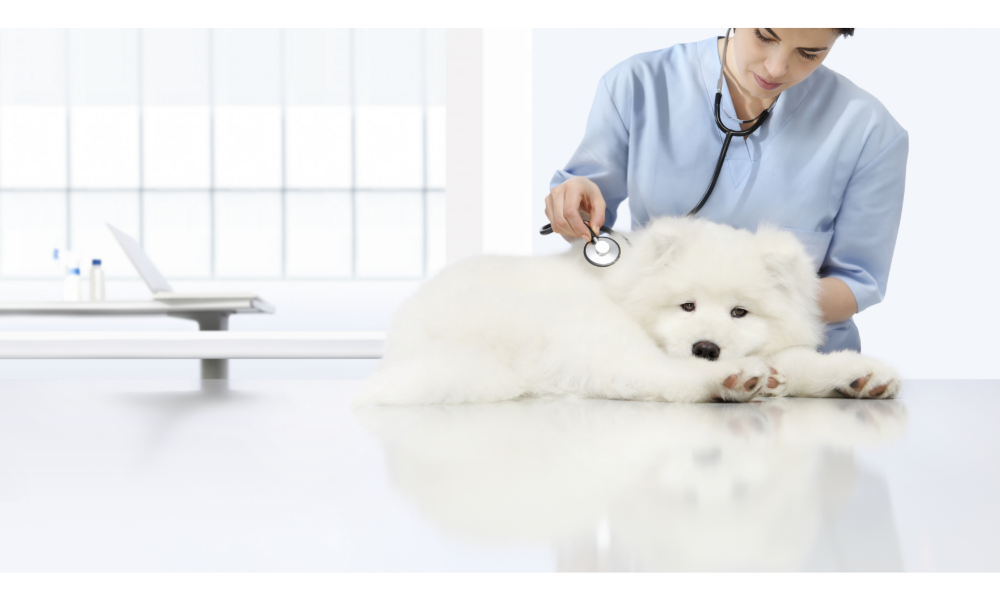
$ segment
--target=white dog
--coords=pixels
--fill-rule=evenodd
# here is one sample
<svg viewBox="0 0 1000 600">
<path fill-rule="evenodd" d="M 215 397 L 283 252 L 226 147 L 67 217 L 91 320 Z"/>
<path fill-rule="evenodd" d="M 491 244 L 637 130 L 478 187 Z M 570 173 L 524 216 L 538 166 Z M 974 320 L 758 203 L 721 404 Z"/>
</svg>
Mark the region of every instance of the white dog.
<svg viewBox="0 0 1000 600">
<path fill-rule="evenodd" d="M 616 233 L 623 257 L 611 267 L 599 268 L 585 261 L 579 240 L 566 254 L 543 257 L 483 256 L 460 261 L 428 282 L 398 310 L 389 328 L 385 357 L 358 397 L 359 403 L 396 404 L 484 403 L 530 396 L 568 395 L 616 399 L 697 402 L 717 400 L 747 401 L 759 396 L 890 398 L 899 390 L 899 377 L 891 367 L 851 351 L 819 354 L 823 331 L 818 304 L 819 280 L 809 256 L 794 235 L 764 224 L 754 233 L 698 219 L 663 217 L 625 239 Z"/>
</svg>

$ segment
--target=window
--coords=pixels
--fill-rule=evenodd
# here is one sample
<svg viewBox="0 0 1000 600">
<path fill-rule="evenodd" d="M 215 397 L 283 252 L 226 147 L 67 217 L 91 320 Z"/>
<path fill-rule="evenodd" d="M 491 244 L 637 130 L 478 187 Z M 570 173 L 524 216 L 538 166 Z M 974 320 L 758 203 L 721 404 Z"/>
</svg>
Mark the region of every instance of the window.
<svg viewBox="0 0 1000 600">
<path fill-rule="evenodd" d="M 179 30 L 81 30 L 0 30 L 0 279 L 61 277 L 51 258 L 53 248 L 69 248 L 86 257 L 101 257 L 108 277 L 134 277 L 136 273 L 104 225 L 105 221 L 136 237 L 167 278 L 312 279 L 422 278 L 444 265 L 444 30 Z"/>
</svg>

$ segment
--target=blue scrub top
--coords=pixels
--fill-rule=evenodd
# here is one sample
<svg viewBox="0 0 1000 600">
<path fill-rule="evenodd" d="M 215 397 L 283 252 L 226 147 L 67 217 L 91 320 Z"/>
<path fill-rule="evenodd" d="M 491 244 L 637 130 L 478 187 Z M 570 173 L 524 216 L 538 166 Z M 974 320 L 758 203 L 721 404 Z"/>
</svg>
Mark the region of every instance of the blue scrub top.
<svg viewBox="0 0 1000 600">
<path fill-rule="evenodd" d="M 841 278 L 852 290 L 860 311 L 883 300 L 901 215 L 909 136 L 878 100 L 839 74 L 821 65 L 805 80 L 780 94 L 767 121 L 750 137 L 733 138 L 715 189 L 698 216 L 753 231 L 766 220 L 794 233 L 809 251 L 821 276 Z M 709 184 L 724 137 L 714 121 L 714 101 L 720 66 L 717 37 L 633 56 L 606 72 L 599 84 L 583 140 L 565 168 L 555 173 L 550 188 L 574 176 L 584 176 L 597 183 L 607 203 L 606 225 L 613 226 L 620 203 L 628 197 L 634 230 L 641 227 L 653 216 L 687 214 L 698 202 Z M 860 336 L 852 319 L 827 326 L 827 342 L 820 350 L 860 349 Z M 736 115 L 727 85 L 723 85 L 723 108 Z M 738 122 L 721 113 L 725 126 L 739 130 Z"/>
</svg>

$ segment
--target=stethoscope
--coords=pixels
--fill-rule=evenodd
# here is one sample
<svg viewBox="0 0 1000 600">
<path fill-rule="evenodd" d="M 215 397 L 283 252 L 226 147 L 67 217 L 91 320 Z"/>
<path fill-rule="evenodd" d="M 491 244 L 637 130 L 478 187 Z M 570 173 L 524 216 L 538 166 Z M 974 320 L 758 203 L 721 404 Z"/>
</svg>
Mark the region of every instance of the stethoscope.
<svg viewBox="0 0 1000 600">
<path fill-rule="evenodd" d="M 713 190 L 719 177 L 729 145 L 733 137 L 747 137 L 758 129 L 767 119 L 778 98 L 777 96 L 770 106 L 753 119 L 747 120 L 740 120 L 725 111 L 727 116 L 741 124 L 754 123 L 748 130 L 733 130 L 724 125 L 721 119 L 720 110 L 724 110 L 722 106 L 722 89 L 724 77 L 724 62 L 728 46 L 729 34 L 732 28 L 727 28 L 722 55 L 720 59 L 720 72 L 714 104 L 714 115 L 717 126 L 726 136 L 710 183 L 703 196 L 696 207 L 689 212 L 687 216 L 692 216 L 698 213 L 707 201 Z"/>
<path fill-rule="evenodd" d="M 724 79 L 724 60 L 727 51 L 731 28 L 727 28 L 722 54 L 720 58 L 720 72 L 714 104 L 714 115 L 717 126 L 725 135 L 722 148 L 710 183 L 699 203 L 686 216 L 694 216 L 702 209 L 713 191 L 718 179 L 731 141 L 733 137 L 747 137 L 758 129 L 767 119 L 777 100 L 777 96 L 772 104 L 755 118 L 748 120 L 741 120 L 729 114 L 722 106 L 722 87 Z M 611 266 L 620 258 L 621 248 L 609 235 L 599 236 L 591 233 L 591 241 L 584 246 L 584 257 L 593 265 L 603 267 Z M 728 117 L 740 124 L 753 123 L 747 130 L 734 130 L 729 128 L 722 122 L 720 111 L 724 111 Z M 539 231 L 543 235 L 552 234 L 552 224 L 547 224 Z M 601 227 L 601 232 L 609 234 L 614 231 L 606 227 Z"/>
<path fill-rule="evenodd" d="M 600 267 L 607 267 L 617 262 L 621 255 L 621 246 L 609 235 L 616 232 L 603 225 L 600 229 L 600 235 L 594 233 L 589 227 L 589 222 L 584 220 L 592 239 L 584 245 L 584 257 L 590 264 Z M 551 224 L 546 224 L 540 231 L 540 235 L 550 235 L 553 231 Z M 631 245 L 628 239 L 622 234 L 618 233 L 627 244 Z"/>
</svg>

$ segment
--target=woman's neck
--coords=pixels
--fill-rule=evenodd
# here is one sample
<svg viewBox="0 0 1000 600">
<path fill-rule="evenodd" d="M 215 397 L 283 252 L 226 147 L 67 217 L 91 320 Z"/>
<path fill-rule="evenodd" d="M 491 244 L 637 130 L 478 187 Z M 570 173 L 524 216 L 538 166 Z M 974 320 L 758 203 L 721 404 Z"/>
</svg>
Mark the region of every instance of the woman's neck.
<svg viewBox="0 0 1000 600">
<path fill-rule="evenodd" d="M 724 72 L 725 72 L 725 80 L 732 99 L 737 118 L 741 120 L 754 119 L 773 104 L 776 98 L 768 99 L 762 99 L 752 96 L 743 85 L 741 78 L 737 76 L 734 44 L 730 43 L 727 48 Z M 718 50 L 720 57 L 725 40 L 721 39 L 718 42 Z M 748 129 L 753 123 L 742 124 L 742 129 Z"/>
</svg>

